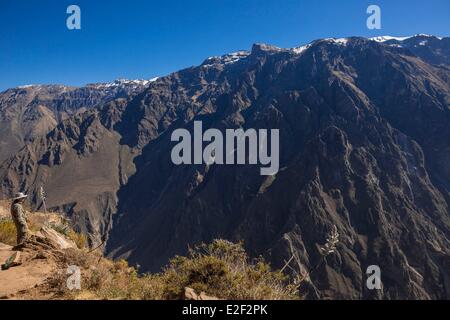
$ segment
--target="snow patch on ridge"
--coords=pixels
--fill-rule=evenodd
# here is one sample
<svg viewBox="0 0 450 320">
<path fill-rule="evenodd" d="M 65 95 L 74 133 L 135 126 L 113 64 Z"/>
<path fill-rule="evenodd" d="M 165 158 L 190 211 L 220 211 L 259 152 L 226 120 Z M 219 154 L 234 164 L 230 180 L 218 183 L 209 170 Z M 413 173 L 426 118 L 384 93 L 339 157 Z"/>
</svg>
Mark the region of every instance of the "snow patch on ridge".
<svg viewBox="0 0 450 320">
<path fill-rule="evenodd" d="M 417 35 L 402 37 L 397 37 L 386 35 L 388 36 L 381 36 L 369 38 L 369 40 L 375 41 L 378 42 L 384 42 L 392 40 L 400 41 L 400 42 L 416 37 L 421 37 L 436 38 L 440 40 L 444 39 L 441 37 L 437 37 L 432 35 L 424 34 L 415 34 Z"/>
<path fill-rule="evenodd" d="M 330 38 L 325 40 L 330 41 L 338 44 L 345 45 L 348 43 L 349 39 L 347 38 Z"/>
<path fill-rule="evenodd" d="M 159 78 L 154 78 L 149 80 L 141 79 L 132 80 L 124 79 L 118 79 L 112 82 L 106 83 L 98 83 L 87 85 L 89 86 L 97 88 L 113 88 L 123 86 L 130 86 L 135 87 L 146 86 L 150 83 L 155 81 Z"/>
<path fill-rule="evenodd" d="M 380 36 L 376 37 L 369 38 L 369 40 L 370 40 L 378 42 L 384 42 L 392 40 L 403 41 L 412 37 L 402 37 L 384 36 Z"/>
<path fill-rule="evenodd" d="M 23 89 L 33 87 L 38 85 L 33 84 L 29 84 L 27 85 L 18 86 L 19 89 Z"/>
<path fill-rule="evenodd" d="M 251 52 L 245 51 L 239 51 L 220 56 L 214 56 L 207 58 L 203 64 L 204 67 L 207 67 L 217 65 L 227 65 L 235 63 L 240 60 L 249 56 Z"/>
<path fill-rule="evenodd" d="M 305 51 L 311 47 L 311 44 L 309 44 L 307 45 L 301 46 L 293 48 L 290 50 L 295 54 L 300 54 Z"/>
<path fill-rule="evenodd" d="M 340 45 L 347 45 L 349 38 L 325 38 L 325 39 L 314 41 L 306 45 L 304 45 L 297 47 L 291 48 L 290 51 L 295 54 L 300 54 L 311 48 L 314 43 L 316 42 L 325 41 L 333 43 Z"/>
<path fill-rule="evenodd" d="M 324 41 L 331 43 L 334 43 L 340 45 L 346 46 L 350 40 L 350 38 L 325 38 L 314 41 L 307 45 L 304 45 L 292 48 L 289 50 L 295 54 L 300 54 L 311 48 L 314 43 Z M 435 38 L 440 40 L 444 39 L 441 37 L 437 37 L 432 35 L 422 34 L 416 34 L 418 35 L 403 37 L 397 37 L 386 35 L 388 36 L 379 36 L 366 39 L 377 42 L 382 43 L 393 40 L 400 42 L 416 37 L 420 37 Z M 419 45 L 424 46 L 429 42 L 426 40 L 424 40 L 419 43 Z M 399 44 L 395 43 L 394 44 L 390 44 L 390 46 L 395 47 L 403 47 Z"/>
</svg>

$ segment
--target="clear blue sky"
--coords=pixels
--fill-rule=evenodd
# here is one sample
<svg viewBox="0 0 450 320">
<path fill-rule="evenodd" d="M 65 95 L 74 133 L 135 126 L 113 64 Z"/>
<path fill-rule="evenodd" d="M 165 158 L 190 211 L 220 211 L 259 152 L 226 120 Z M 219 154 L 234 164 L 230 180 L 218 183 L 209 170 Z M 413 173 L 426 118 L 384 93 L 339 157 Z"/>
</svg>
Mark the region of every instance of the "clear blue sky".
<svg viewBox="0 0 450 320">
<path fill-rule="evenodd" d="M 108 81 L 118 78 L 150 78 L 201 63 L 206 57 L 249 48 L 253 43 L 262 42 L 284 47 L 292 47 L 325 37 L 396 35 L 400 36 L 424 33 L 446 36 L 450 36 L 450 0 L 394 0 L 318 0 L 314 1 L 292 0 L 134 0 L 119 1 L 111 0 L 42 0 L 36 1 L 0 0 L 0 90 L 19 85 L 41 83 L 61 83 L 71 85 L 82 85 L 86 83 Z M 70 31 L 66 28 L 66 10 L 69 4 L 79 5 L 81 9 L 82 30 Z M 368 4 L 378 4 L 382 10 L 382 30 L 367 30 L 366 25 Z"/>
</svg>

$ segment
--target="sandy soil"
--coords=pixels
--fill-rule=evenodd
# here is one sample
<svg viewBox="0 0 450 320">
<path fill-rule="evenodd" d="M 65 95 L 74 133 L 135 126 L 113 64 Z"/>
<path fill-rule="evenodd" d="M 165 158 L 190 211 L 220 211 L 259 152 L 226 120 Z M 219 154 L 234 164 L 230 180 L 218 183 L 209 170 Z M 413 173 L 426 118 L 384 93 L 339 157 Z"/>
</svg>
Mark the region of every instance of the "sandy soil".
<svg viewBox="0 0 450 320">
<path fill-rule="evenodd" d="M 56 269 L 56 264 L 49 260 L 32 259 L 34 258 L 31 253 L 23 252 L 21 254 L 21 260 L 25 262 L 19 266 L 13 267 L 7 270 L 0 270 L 0 299 L 9 298 L 14 298 L 14 295 L 32 288 L 43 283 Z M 11 247 L 0 243 L 0 262 L 3 264 L 14 252 Z"/>
</svg>

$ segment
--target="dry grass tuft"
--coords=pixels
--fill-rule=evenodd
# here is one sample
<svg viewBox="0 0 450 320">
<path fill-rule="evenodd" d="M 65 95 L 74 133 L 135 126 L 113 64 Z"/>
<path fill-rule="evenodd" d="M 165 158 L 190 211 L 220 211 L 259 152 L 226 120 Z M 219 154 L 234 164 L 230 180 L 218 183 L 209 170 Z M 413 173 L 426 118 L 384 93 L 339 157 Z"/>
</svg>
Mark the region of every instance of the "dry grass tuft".
<svg viewBox="0 0 450 320">
<path fill-rule="evenodd" d="M 73 241 L 74 241 L 77 246 L 79 249 L 83 249 L 86 248 L 87 244 L 87 239 L 86 235 L 79 233 L 76 232 L 72 230 L 71 230 L 67 233 L 67 237 Z"/>
<path fill-rule="evenodd" d="M 168 266 L 161 273 L 139 275 L 136 269 L 128 266 L 127 262 L 123 260 L 115 262 L 102 258 L 100 253 L 91 254 L 81 250 L 68 250 L 61 262 L 63 267 L 61 273 L 57 275 L 49 282 L 49 286 L 53 288 L 56 298 L 67 299 L 101 299 L 160 300 L 183 299 L 185 287 L 191 287 L 197 292 L 203 292 L 221 299 L 227 299 L 246 300 L 251 299 L 282 300 L 299 298 L 296 288 L 293 284 L 289 284 L 285 275 L 278 271 L 272 271 L 269 265 L 260 258 L 253 261 L 249 259 L 243 248 L 242 244 L 236 244 L 223 240 L 216 240 L 209 244 L 202 244 L 190 250 L 187 256 L 183 257 L 178 256 L 171 260 Z M 65 268 L 70 265 L 78 265 L 82 270 L 81 291 L 68 291 L 65 284 L 67 276 L 64 272 Z"/>
<path fill-rule="evenodd" d="M 163 275 L 166 285 L 166 298 L 171 299 L 182 298 L 185 287 L 191 287 L 197 292 L 202 292 L 224 299 L 246 300 L 251 299 L 257 300 L 262 299 L 272 300 L 287 299 L 294 299 L 298 298 L 296 286 L 288 283 L 288 278 L 279 271 L 272 271 L 270 265 L 266 263 L 262 257 L 255 260 L 250 260 L 241 243 L 236 244 L 223 240 L 216 240 L 209 244 L 202 244 L 190 250 L 187 257 L 177 257 L 172 260 Z"/>
<path fill-rule="evenodd" d="M 16 229 L 14 223 L 11 219 L 7 218 L 0 218 L 0 242 L 4 243 L 5 244 L 13 246 L 16 245 L 17 238 L 16 234 Z"/>
</svg>

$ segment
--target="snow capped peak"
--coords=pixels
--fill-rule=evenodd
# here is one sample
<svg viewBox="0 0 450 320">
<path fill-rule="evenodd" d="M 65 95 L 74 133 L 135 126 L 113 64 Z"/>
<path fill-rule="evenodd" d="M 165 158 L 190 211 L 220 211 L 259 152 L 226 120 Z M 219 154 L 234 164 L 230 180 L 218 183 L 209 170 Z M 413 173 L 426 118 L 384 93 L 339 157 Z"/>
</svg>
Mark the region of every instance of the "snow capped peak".
<svg viewBox="0 0 450 320">
<path fill-rule="evenodd" d="M 215 65 L 225 65 L 232 64 L 242 59 L 247 57 L 250 53 L 247 51 L 238 51 L 228 54 L 227 54 L 220 56 L 214 56 L 207 58 L 203 64 L 204 67 L 207 67 Z"/>
<path fill-rule="evenodd" d="M 118 79 L 113 82 L 109 84 L 114 85 L 129 85 L 146 86 L 149 82 L 150 84 L 151 80 L 139 79 L 130 80 L 128 79 Z"/>
<path fill-rule="evenodd" d="M 133 89 L 137 89 L 142 88 L 147 86 L 151 83 L 159 79 L 159 77 L 148 79 L 136 79 L 132 80 L 121 78 L 115 80 L 111 82 L 101 83 L 93 83 L 85 85 L 87 88 L 102 89 L 116 89 L 121 87 Z M 54 89 L 61 90 L 65 91 L 79 88 L 80 87 L 62 85 L 60 84 L 28 84 L 26 85 L 18 86 L 17 89 L 21 89 L 40 90 L 49 90 Z"/>
<path fill-rule="evenodd" d="M 265 52 L 279 52 L 284 50 L 276 46 L 263 43 L 255 43 L 252 48 L 252 52 L 264 51 Z"/>
<path fill-rule="evenodd" d="M 370 40 L 378 42 L 384 42 L 392 40 L 403 41 L 412 37 L 402 37 L 384 36 L 380 36 L 376 37 L 369 38 L 369 40 Z"/>
<path fill-rule="evenodd" d="M 304 45 L 297 47 L 291 48 L 290 51 L 295 54 L 300 54 L 304 52 L 313 46 L 314 43 L 323 42 L 328 42 L 344 46 L 348 44 L 349 38 L 326 38 L 320 40 L 314 41 L 306 45 Z"/>
<path fill-rule="evenodd" d="M 438 37 L 433 35 L 425 34 L 418 34 L 413 37 L 425 37 L 432 38 L 436 38 L 440 40 L 444 39 L 442 37 Z"/>
<path fill-rule="evenodd" d="M 305 45 L 293 48 L 290 50 L 295 54 L 300 54 L 302 53 L 311 47 L 311 44 L 307 44 L 309 45 Z"/>
<path fill-rule="evenodd" d="M 324 42 L 333 43 L 339 45 L 346 46 L 351 38 L 323 38 L 325 39 L 320 39 L 312 42 L 306 45 L 299 46 L 290 49 L 291 52 L 297 55 L 302 53 L 309 49 L 316 43 L 320 43 Z M 388 36 L 380 36 L 369 38 L 367 39 L 376 42 L 382 43 L 393 40 L 400 42 L 413 38 L 418 37 L 434 38 L 441 40 L 444 38 L 425 34 L 416 34 L 418 35 L 403 37 L 397 37 L 386 35 Z M 418 44 L 422 46 L 427 45 L 427 40 L 423 40 Z M 401 47 L 401 45 L 397 44 L 391 44 L 391 46 Z"/>
<path fill-rule="evenodd" d="M 424 34 L 417 34 L 413 36 L 401 37 L 385 36 L 381 36 L 370 38 L 368 39 L 370 40 L 378 42 L 384 42 L 392 40 L 395 40 L 401 42 L 415 37 L 419 37 L 436 38 L 440 40 L 442 40 L 442 37 L 437 37 L 432 35 Z"/>
<path fill-rule="evenodd" d="M 132 80 L 120 78 L 108 83 L 98 83 L 87 85 L 92 87 L 105 89 L 106 88 L 114 88 L 123 86 L 136 88 L 139 87 L 144 87 L 148 85 L 150 83 L 155 81 L 159 78 L 157 77 L 149 80 L 141 79 L 136 79 Z"/>
<path fill-rule="evenodd" d="M 349 39 L 350 38 L 327 38 L 322 40 L 325 41 L 334 43 L 338 44 L 345 45 L 348 43 Z"/>
<path fill-rule="evenodd" d="M 336 39 L 337 38 L 333 39 L 334 42 L 340 44 L 345 45 L 347 44 L 349 39 L 347 38 L 338 38 Z"/>
<path fill-rule="evenodd" d="M 60 90 L 66 90 L 72 88 L 69 86 L 58 84 L 28 84 L 26 85 L 18 86 L 17 89 L 23 89 L 42 90 L 55 90 L 53 89 Z"/>
</svg>

